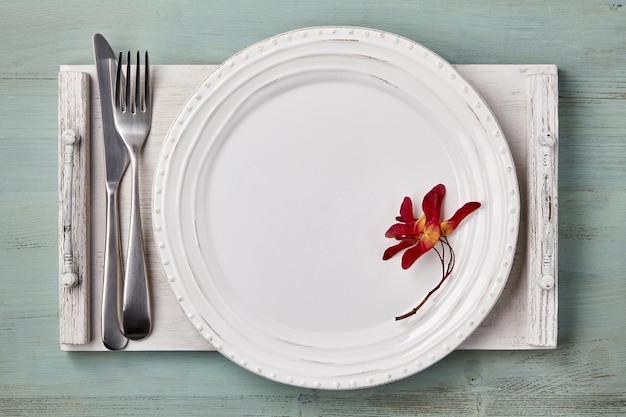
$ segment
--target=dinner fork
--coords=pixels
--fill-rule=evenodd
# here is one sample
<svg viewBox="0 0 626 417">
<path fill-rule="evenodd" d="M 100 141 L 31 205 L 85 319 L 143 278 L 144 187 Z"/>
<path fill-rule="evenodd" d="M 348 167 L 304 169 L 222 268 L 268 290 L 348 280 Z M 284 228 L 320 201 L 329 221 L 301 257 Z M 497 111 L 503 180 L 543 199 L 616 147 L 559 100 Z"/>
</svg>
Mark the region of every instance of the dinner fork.
<svg viewBox="0 0 626 417">
<path fill-rule="evenodd" d="M 148 53 L 145 53 L 144 66 L 144 78 L 142 83 L 140 65 L 140 55 L 137 51 L 136 74 L 134 80 L 131 79 L 131 55 L 129 50 L 127 57 L 126 70 L 126 77 L 122 77 L 122 53 L 119 54 L 114 99 L 114 124 L 128 151 L 132 173 L 131 200 L 131 213 L 128 252 L 124 282 L 122 309 L 122 326 L 124 334 L 130 339 L 142 339 L 150 333 L 151 327 L 151 317 L 145 253 L 142 230 L 139 200 L 139 177 L 138 156 L 144 144 L 151 127 L 151 101 Z M 134 93 L 131 88 L 134 83 Z"/>
</svg>

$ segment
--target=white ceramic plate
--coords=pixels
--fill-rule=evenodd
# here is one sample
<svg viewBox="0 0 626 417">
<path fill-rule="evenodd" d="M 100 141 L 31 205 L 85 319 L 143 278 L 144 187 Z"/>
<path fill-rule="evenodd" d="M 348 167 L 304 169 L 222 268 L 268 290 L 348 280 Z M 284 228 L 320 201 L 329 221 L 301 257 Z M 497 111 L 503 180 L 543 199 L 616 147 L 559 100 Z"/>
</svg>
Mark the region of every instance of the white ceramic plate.
<svg viewBox="0 0 626 417">
<path fill-rule="evenodd" d="M 474 89 L 445 60 L 419 44 L 393 34 L 365 28 L 321 27 L 287 32 L 254 45 L 229 59 L 199 87 L 179 114 L 164 141 L 157 166 L 153 196 L 155 237 L 166 274 L 184 311 L 203 337 L 227 358 L 257 374 L 283 383 L 326 389 L 360 388 L 389 382 L 414 374 L 444 357 L 469 336 L 496 302 L 510 271 L 518 229 L 519 197 L 515 171 L 508 145 L 492 113 Z M 466 201 L 481 201 L 482 207 L 466 219 L 450 239 L 457 257 L 455 270 L 439 292 L 412 318 L 395 322 L 394 317 L 413 308 L 440 279 L 441 266 L 435 253 L 427 253 L 408 271 L 401 270 L 400 255 L 383 262 L 382 252 L 395 242 L 384 237 L 406 195 L 412 197 L 417 215 L 421 215 L 421 199 L 437 182 L 447 185 L 442 217 L 447 218 Z"/>
</svg>

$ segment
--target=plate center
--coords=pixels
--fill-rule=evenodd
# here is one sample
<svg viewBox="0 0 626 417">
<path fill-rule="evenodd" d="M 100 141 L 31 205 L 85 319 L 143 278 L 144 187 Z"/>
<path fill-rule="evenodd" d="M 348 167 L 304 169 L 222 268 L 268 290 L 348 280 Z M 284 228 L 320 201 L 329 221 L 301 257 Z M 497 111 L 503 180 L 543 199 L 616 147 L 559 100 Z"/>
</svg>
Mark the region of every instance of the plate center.
<svg viewBox="0 0 626 417">
<path fill-rule="evenodd" d="M 435 173 L 437 182 L 455 182 L 453 166 L 446 156 L 445 145 L 456 132 L 448 130 L 423 108 L 417 109 L 390 84 L 380 79 L 361 74 L 337 72 L 320 74 L 312 73 L 274 83 L 256 93 L 236 111 L 220 133 L 202 171 L 197 191 L 196 220 L 200 245 L 209 249 L 204 260 L 211 273 L 206 291 L 220 310 L 222 304 L 252 322 L 274 323 L 303 331 L 347 333 L 360 331 L 381 325 L 414 305 L 437 281 L 440 265 L 434 253 L 420 261 L 420 266 L 409 271 L 401 271 L 399 257 L 382 262 L 382 252 L 395 242 L 384 237 L 385 230 L 393 223 L 403 197 L 409 194 L 415 201 L 416 215 L 421 215 L 421 197 L 433 184 L 423 182 Z"/>
</svg>

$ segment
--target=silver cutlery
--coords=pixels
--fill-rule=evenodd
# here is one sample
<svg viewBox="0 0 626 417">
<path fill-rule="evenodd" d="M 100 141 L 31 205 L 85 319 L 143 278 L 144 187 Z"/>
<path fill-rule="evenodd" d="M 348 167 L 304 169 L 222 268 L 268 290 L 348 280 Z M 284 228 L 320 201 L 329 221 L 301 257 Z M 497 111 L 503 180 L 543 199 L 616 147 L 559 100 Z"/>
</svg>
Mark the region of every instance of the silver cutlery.
<svg viewBox="0 0 626 417">
<path fill-rule="evenodd" d="M 109 349 L 116 350 L 124 348 L 128 341 L 121 330 L 119 318 L 119 290 L 122 280 L 122 261 L 120 239 L 119 220 L 118 188 L 121 179 L 128 166 L 129 160 L 128 153 L 114 126 L 113 111 L 111 64 L 116 62 L 116 57 L 106 39 L 100 33 L 93 36 L 93 42 L 99 87 L 103 129 L 107 204 L 106 213 L 106 235 L 104 259 L 104 269 L 101 318 L 101 334 L 104 345 Z"/>
<path fill-rule="evenodd" d="M 141 76 L 140 55 L 137 51 L 136 71 L 134 80 L 131 76 L 131 55 L 128 51 L 126 67 L 126 77 L 123 76 L 122 54 L 120 53 L 117 65 L 113 116 L 115 127 L 128 151 L 132 175 L 131 198 L 131 213 L 128 252 L 124 282 L 122 309 L 122 326 L 125 336 L 132 340 L 142 339 L 150 333 L 151 327 L 151 317 L 145 253 L 142 230 L 139 200 L 139 175 L 138 156 L 146 140 L 151 127 L 151 111 L 150 76 L 148 58 L 149 53 L 145 52 L 144 73 L 143 81 Z"/>
</svg>

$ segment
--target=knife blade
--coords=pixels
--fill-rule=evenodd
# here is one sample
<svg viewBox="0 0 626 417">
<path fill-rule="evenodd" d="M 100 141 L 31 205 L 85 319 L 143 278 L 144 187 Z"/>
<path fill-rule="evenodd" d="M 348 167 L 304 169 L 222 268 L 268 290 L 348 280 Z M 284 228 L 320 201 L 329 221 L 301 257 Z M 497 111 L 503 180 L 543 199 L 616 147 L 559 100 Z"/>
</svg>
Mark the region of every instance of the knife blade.
<svg viewBox="0 0 626 417">
<path fill-rule="evenodd" d="M 94 34 L 93 42 L 100 98 L 104 144 L 105 172 L 107 202 L 106 215 L 106 235 L 104 261 L 104 270 L 102 300 L 101 334 L 104 345 L 111 350 L 118 350 L 124 348 L 127 344 L 128 340 L 122 332 L 120 324 L 120 290 L 122 283 L 123 272 L 120 237 L 118 191 L 120 181 L 129 163 L 128 153 L 115 128 L 113 117 L 112 77 L 111 68 L 118 60 L 106 39 L 100 34 Z"/>
</svg>

